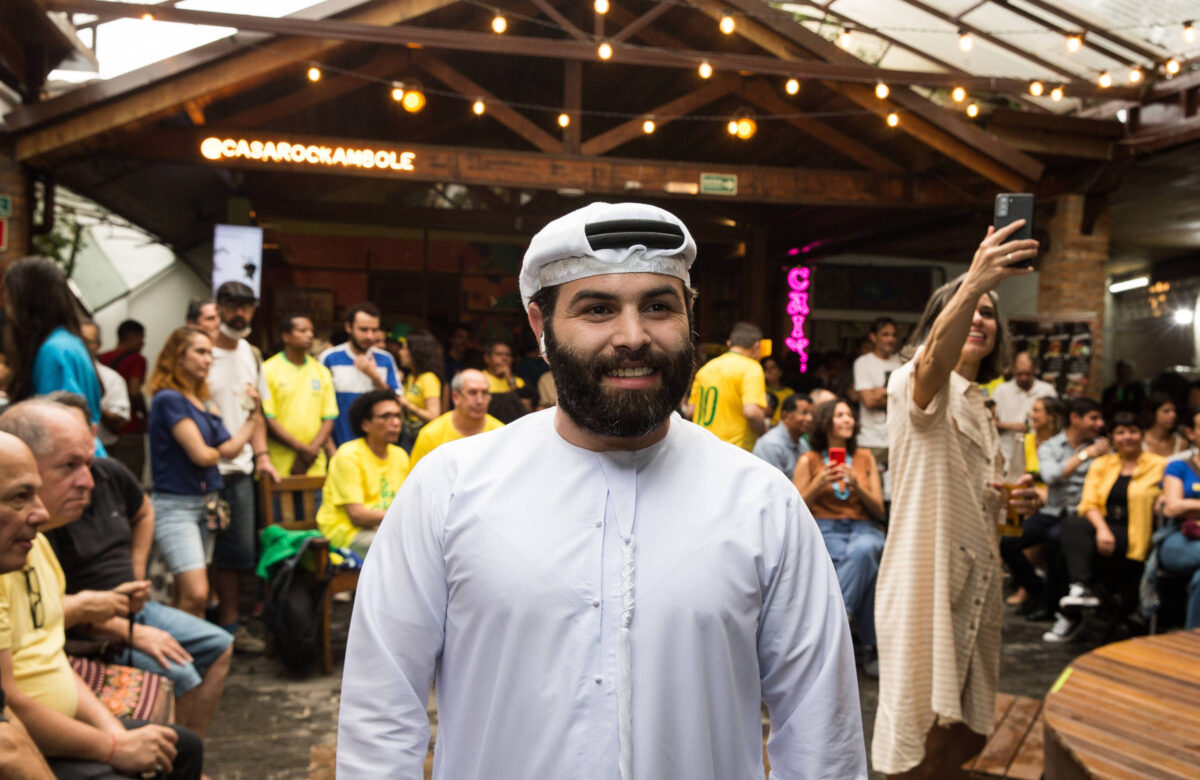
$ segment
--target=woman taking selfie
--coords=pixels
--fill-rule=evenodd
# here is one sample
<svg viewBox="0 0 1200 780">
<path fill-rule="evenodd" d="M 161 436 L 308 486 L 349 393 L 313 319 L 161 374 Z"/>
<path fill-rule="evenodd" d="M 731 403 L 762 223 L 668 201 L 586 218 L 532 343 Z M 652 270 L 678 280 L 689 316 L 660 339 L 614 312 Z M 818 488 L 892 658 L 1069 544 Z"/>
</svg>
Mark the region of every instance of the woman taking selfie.
<svg viewBox="0 0 1200 780">
<path fill-rule="evenodd" d="M 224 482 L 216 466 L 221 458 L 234 458 L 249 440 L 261 411 L 256 390 L 247 386 L 247 398 L 254 405 L 243 425 L 231 436 L 222 422 L 220 411 L 211 403 L 207 377 L 213 361 L 212 342 L 204 330 L 185 326 L 172 332 L 157 359 L 148 384 L 153 397 L 148 418 L 148 429 L 154 491 L 151 497 L 155 512 L 154 538 L 175 578 L 173 606 L 202 618 L 208 597 L 207 560 L 211 539 L 219 527 L 216 497 Z"/>
<path fill-rule="evenodd" d="M 912 359 L 892 374 L 888 386 L 888 416 L 892 502 L 889 527 L 876 587 L 876 623 L 880 668 L 880 692 L 872 748 L 873 768 L 893 778 L 962 778 L 961 764 L 980 751 L 993 727 L 998 679 L 1003 602 L 996 530 L 1001 495 L 991 487 L 1003 473 L 998 434 L 978 385 L 1000 375 L 1008 363 L 1011 339 L 999 311 L 995 288 L 1006 278 L 1032 273 L 1031 269 L 1013 266 L 1036 256 L 1036 240 L 1008 240 L 1025 222 L 1019 220 L 997 231 L 989 229 L 965 275 L 934 291 L 905 351 Z"/>
<path fill-rule="evenodd" d="M 880 474 L 871 451 L 856 447 L 857 422 L 850 402 L 839 399 L 823 403 L 815 412 L 810 440 L 813 450 L 802 455 L 796 465 L 793 481 L 816 520 L 835 568 L 846 609 L 854 625 L 862 653 L 864 674 L 878 677 L 874 610 L 875 583 L 885 535 L 873 521 L 882 519 L 884 514 Z"/>
</svg>

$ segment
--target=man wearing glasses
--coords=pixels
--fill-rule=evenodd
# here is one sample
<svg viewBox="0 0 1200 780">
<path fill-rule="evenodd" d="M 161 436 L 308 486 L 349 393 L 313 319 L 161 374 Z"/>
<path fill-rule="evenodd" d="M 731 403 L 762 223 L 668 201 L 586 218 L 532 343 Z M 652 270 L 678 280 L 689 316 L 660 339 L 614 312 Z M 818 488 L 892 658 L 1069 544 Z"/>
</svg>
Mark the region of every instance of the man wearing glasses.
<svg viewBox="0 0 1200 780">
<path fill-rule="evenodd" d="M 35 398 L 10 407 L 0 418 L 0 431 L 22 441 L 32 452 L 38 479 L 33 491 L 17 492 L 7 505 L 20 508 L 35 503 L 43 514 L 23 526 L 0 523 L 0 549 L 13 546 L 29 554 L 25 565 L 0 576 L 0 688 L 41 752 L 48 757 L 56 778 L 105 778 L 154 773 L 176 780 L 200 778 L 202 769 L 202 746 L 196 734 L 180 727 L 166 727 L 116 719 L 70 667 L 64 650 L 64 574 L 45 536 L 39 533 L 77 518 L 90 501 L 93 484 L 90 468 L 94 455 L 93 435 L 76 410 Z M 62 489 L 45 495 L 42 475 L 52 472 Z"/>
<path fill-rule="evenodd" d="M 401 429 L 401 408 L 392 389 L 364 392 L 349 407 L 350 428 L 357 437 L 342 444 L 330 461 L 317 520 L 318 527 L 333 546 L 350 548 L 361 556 L 365 555 L 386 512 L 408 472 L 409 460 L 403 449 L 395 445 Z"/>
</svg>

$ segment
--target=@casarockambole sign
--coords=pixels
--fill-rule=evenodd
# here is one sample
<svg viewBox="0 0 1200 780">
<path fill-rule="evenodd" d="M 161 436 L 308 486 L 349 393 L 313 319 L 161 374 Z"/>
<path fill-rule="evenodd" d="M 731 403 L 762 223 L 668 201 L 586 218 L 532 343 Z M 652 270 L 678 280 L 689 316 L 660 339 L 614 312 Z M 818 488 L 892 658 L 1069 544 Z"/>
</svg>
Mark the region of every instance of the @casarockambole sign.
<svg viewBox="0 0 1200 780">
<path fill-rule="evenodd" d="M 201 142 L 200 149 L 202 156 L 209 160 L 244 159 L 261 162 L 334 168 L 391 170 L 401 172 L 414 171 L 415 152 L 339 146 L 305 143 L 294 143 L 284 140 L 270 140 L 208 137 Z"/>
</svg>

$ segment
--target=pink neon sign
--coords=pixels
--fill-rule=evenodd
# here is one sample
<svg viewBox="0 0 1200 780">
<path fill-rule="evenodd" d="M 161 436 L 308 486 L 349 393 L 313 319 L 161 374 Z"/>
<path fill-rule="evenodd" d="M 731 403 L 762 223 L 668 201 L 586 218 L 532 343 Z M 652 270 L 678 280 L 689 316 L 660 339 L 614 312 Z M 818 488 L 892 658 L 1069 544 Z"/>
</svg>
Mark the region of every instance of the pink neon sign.
<svg viewBox="0 0 1200 780">
<path fill-rule="evenodd" d="M 789 290 L 786 310 L 792 321 L 792 329 L 790 335 L 783 341 L 787 347 L 798 354 L 801 372 L 806 373 L 808 357 L 807 350 L 809 343 L 805 333 L 805 322 L 810 312 L 809 303 L 810 269 L 806 267 L 794 267 L 789 273 L 787 278 Z"/>
</svg>

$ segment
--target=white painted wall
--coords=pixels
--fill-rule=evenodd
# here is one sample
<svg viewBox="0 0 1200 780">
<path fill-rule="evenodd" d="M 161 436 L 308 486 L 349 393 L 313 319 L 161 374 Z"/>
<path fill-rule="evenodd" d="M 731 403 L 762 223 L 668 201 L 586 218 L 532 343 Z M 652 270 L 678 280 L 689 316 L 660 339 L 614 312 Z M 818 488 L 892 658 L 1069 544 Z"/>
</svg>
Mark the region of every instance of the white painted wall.
<svg viewBox="0 0 1200 780">
<path fill-rule="evenodd" d="M 199 276 L 183 263 L 176 261 L 124 297 L 117 300 L 95 313 L 94 318 L 102 330 L 102 348 L 106 351 L 116 345 L 116 329 L 123 320 L 132 319 L 139 321 L 146 327 L 146 342 L 143 353 L 151 367 L 171 331 L 185 323 L 187 303 L 190 299 L 210 297 L 209 281 Z"/>
</svg>

